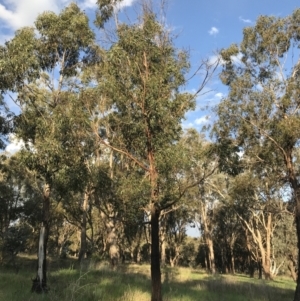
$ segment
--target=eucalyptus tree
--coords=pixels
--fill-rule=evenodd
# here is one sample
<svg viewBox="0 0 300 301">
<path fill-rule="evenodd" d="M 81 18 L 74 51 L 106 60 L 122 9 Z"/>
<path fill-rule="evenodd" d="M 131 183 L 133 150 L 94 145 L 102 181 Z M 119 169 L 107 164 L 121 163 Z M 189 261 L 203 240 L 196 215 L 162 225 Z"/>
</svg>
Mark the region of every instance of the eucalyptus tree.
<svg viewBox="0 0 300 301">
<path fill-rule="evenodd" d="M 241 261 L 242 257 L 237 255 L 236 246 L 238 241 L 244 233 L 239 219 L 232 205 L 224 200 L 222 200 L 215 209 L 213 222 L 214 224 L 213 236 L 215 256 L 216 260 L 216 267 L 224 273 L 228 273 L 235 274 L 236 268 L 236 262 L 237 256 Z"/>
<path fill-rule="evenodd" d="M 243 41 L 239 45 L 235 44 L 220 52 L 223 62 L 223 69 L 220 75 L 221 81 L 230 88 L 228 95 L 220 104 L 217 109 L 219 119 L 215 127 L 215 132 L 221 149 L 225 150 L 225 143 L 233 150 L 231 157 L 236 157 L 236 150 L 243 151 L 243 158 L 248 158 L 246 164 L 253 164 L 272 167 L 280 179 L 289 184 L 293 194 L 298 242 L 298 247 L 300 251 L 300 198 L 299 167 L 297 163 L 297 149 L 300 137 L 299 126 L 300 119 L 299 110 L 299 48 L 300 32 L 299 28 L 300 18 L 300 10 L 296 9 L 289 17 L 260 16 L 253 27 L 248 27 L 244 29 Z M 294 301 L 300 301 L 300 277 L 298 277 Z"/>
<path fill-rule="evenodd" d="M 40 15 L 32 28 L 26 27 L 17 31 L 14 38 L 6 43 L 1 52 L 1 67 L 0 78 L 5 84 L 6 92 L 12 91 L 16 93 L 16 102 L 20 105 L 21 113 L 16 119 L 16 135 L 25 142 L 25 147 L 22 151 L 24 162 L 29 169 L 37 171 L 44 181 L 42 226 L 40 232 L 39 255 L 39 266 L 37 276 L 31 290 L 41 292 L 47 290 L 46 265 L 47 243 L 49 231 L 51 190 L 55 181 L 55 176 L 61 169 L 76 169 L 77 185 L 85 171 L 83 159 L 78 150 L 85 145 L 79 134 L 84 130 L 83 118 L 72 123 L 75 104 L 80 98 L 79 93 L 80 82 L 79 73 L 90 54 L 94 36 L 89 26 L 87 17 L 75 4 L 71 4 L 58 15 L 51 12 L 46 12 Z M 73 103 L 73 107 L 68 105 Z"/>
<path fill-rule="evenodd" d="M 249 233 L 254 244 L 254 249 L 258 250 L 258 262 L 262 268 L 266 279 L 271 279 L 276 276 L 280 268 L 284 263 L 284 259 L 280 263 L 276 262 L 275 250 L 273 240 L 276 235 L 277 228 L 287 211 L 286 206 L 282 199 L 281 188 L 276 180 L 272 176 L 265 173 L 264 175 L 255 175 L 255 172 L 251 171 L 248 173 L 244 173 L 236 177 L 230 190 L 230 195 L 238 216 L 245 231 Z"/>
<path fill-rule="evenodd" d="M 110 102 L 111 108 L 107 117 L 108 123 L 105 134 L 95 127 L 95 133 L 98 137 L 99 143 L 106 146 L 130 159 L 135 167 L 144 173 L 144 181 L 148 182 L 148 190 L 144 192 L 148 199 L 148 204 L 146 210 L 150 215 L 151 233 L 151 257 L 152 301 L 162 301 L 159 242 L 159 219 L 161 211 L 175 204 L 183 195 L 187 189 L 178 184 L 176 193 L 170 187 L 172 178 L 178 182 L 183 179 L 170 175 L 176 175 L 172 170 L 177 167 L 174 163 L 179 162 L 178 154 L 174 150 L 174 146 L 181 136 L 181 121 L 184 117 L 186 112 L 194 107 L 194 97 L 188 93 L 182 93 L 180 87 L 186 83 L 185 75 L 189 68 L 186 53 L 175 49 L 168 33 L 156 20 L 155 16 L 150 10 L 146 9 L 141 17 L 141 22 L 133 25 L 119 24 L 116 33 L 117 39 L 108 50 L 99 66 L 98 80 L 99 86 L 99 101 L 104 101 Z"/>
<path fill-rule="evenodd" d="M 213 273 L 215 273 L 214 246 L 213 245 L 213 215 L 214 209 L 218 201 L 219 195 L 213 191 L 218 185 L 220 190 L 222 190 L 222 185 L 219 186 L 217 182 L 219 176 L 216 172 L 217 166 L 217 158 L 213 152 L 213 145 L 207 141 L 194 129 L 189 129 L 182 137 L 178 145 L 183 149 L 182 154 L 182 160 L 185 164 L 183 170 L 182 176 L 188 180 L 191 184 L 192 179 L 196 185 L 191 185 L 186 193 L 185 198 L 190 202 L 186 202 L 186 206 L 192 214 L 192 218 L 196 224 L 200 226 L 203 235 L 208 261 L 207 268 Z"/>
</svg>

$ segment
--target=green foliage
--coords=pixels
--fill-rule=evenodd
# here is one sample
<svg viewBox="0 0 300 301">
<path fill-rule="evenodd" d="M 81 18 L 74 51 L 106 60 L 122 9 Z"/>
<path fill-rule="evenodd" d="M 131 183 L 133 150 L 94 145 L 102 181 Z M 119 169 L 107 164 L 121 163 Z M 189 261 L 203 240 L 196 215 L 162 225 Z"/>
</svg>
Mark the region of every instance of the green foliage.
<svg viewBox="0 0 300 301">
<path fill-rule="evenodd" d="M 297 96 L 299 78 L 297 74 L 298 62 L 288 70 L 284 66 L 286 58 L 290 56 L 292 49 L 298 47 L 297 32 L 296 28 L 298 11 L 296 10 L 292 16 L 281 18 L 262 16 L 258 19 L 256 25 L 252 27 L 245 28 L 243 42 L 239 45 L 233 45 L 227 49 L 223 49 L 220 54 L 224 62 L 220 77 L 224 84 L 228 85 L 230 88 L 228 97 L 218 106 L 217 112 L 219 116 L 219 120 L 215 126 L 215 132 L 220 140 L 231 137 L 235 139 L 237 147 L 244 151 L 246 156 L 252 157 L 256 154 L 259 159 L 266 160 L 275 154 L 278 159 L 282 152 L 281 147 L 285 150 L 292 149 L 299 138 L 299 125 L 298 100 Z M 267 149 L 271 151 L 265 157 L 262 151 Z"/>
<path fill-rule="evenodd" d="M 102 68 L 102 75 L 99 79 L 100 90 L 113 105 L 114 111 L 109 117 L 110 128 L 119 135 L 110 136 L 110 142 L 119 147 L 127 150 L 143 161 L 145 157 L 145 149 L 150 147 L 154 152 L 161 152 L 165 146 L 177 140 L 180 133 L 180 123 L 186 111 L 194 106 L 190 95 L 179 93 L 178 88 L 185 83 L 184 73 L 188 67 L 185 54 L 177 54 L 171 44 L 168 37 L 164 36 L 163 30 L 155 20 L 154 15 L 145 15 L 142 26 L 136 26 L 120 25 L 118 31 L 119 39 L 117 43 L 113 45 L 106 55 Z M 147 147 L 147 143 L 152 144 Z"/>
<path fill-rule="evenodd" d="M 105 24 L 112 16 L 119 2 L 120 4 L 121 0 L 97 0 L 98 9 L 96 12 L 96 16 L 95 25 L 101 28 L 103 28 Z"/>
</svg>

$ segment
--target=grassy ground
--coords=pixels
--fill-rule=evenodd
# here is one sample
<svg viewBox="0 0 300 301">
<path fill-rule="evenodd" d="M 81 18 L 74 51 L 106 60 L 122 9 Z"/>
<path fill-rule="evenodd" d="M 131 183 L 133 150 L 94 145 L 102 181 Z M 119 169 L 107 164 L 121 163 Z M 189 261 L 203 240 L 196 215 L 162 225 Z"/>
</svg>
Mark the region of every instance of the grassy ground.
<svg viewBox="0 0 300 301">
<path fill-rule="evenodd" d="M 151 268 L 147 265 L 124 265 L 113 271 L 106 265 L 86 264 L 80 267 L 70 260 L 54 261 L 49 262 L 49 277 L 48 281 L 50 289 L 48 294 L 40 295 L 30 293 L 31 280 L 35 275 L 35 260 L 28 258 L 18 261 L 19 270 L 6 267 L 0 267 L 0 301 L 34 301 L 38 300 L 53 301 L 57 300 L 64 301 L 150 301 L 150 283 L 149 276 Z M 289 279 L 278 279 L 268 282 L 241 275 L 224 275 L 210 276 L 202 271 L 185 268 L 162 268 L 164 301 L 228 301 L 292 301 L 295 284 Z"/>
</svg>

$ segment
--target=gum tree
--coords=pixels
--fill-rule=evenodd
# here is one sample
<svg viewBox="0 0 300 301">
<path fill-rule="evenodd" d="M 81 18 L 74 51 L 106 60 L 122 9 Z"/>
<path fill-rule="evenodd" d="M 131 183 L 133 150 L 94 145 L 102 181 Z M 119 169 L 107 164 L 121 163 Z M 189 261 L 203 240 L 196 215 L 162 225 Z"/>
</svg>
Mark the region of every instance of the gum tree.
<svg viewBox="0 0 300 301">
<path fill-rule="evenodd" d="M 73 172 L 78 178 L 83 175 L 84 167 L 82 159 L 79 155 L 82 142 L 80 135 L 84 130 L 84 124 L 80 118 L 84 113 L 78 114 L 79 105 L 75 111 L 76 104 L 80 100 L 79 93 L 80 80 L 79 73 L 90 54 L 94 36 L 88 25 L 88 19 L 76 4 L 71 4 L 58 15 L 52 12 L 45 12 L 38 17 L 35 23 L 35 27 L 30 27 L 23 28 L 16 32 L 14 38 L 1 47 L 0 62 L 0 80 L 7 94 L 14 92 L 16 96 L 15 102 L 20 106 L 21 114 L 15 118 L 15 134 L 25 142 L 25 147 L 22 152 L 23 162 L 29 169 L 36 172 L 44 181 L 44 187 L 42 193 L 43 204 L 38 257 L 38 271 L 32 287 L 32 291 L 43 292 L 47 290 L 46 259 L 51 213 L 51 194 L 56 174 L 67 167 L 75 167 Z"/>
<path fill-rule="evenodd" d="M 221 150 L 233 150 L 230 156 L 224 156 L 221 163 L 225 166 L 236 157 L 236 151 L 241 150 L 243 155 L 241 160 L 234 160 L 252 167 L 262 174 L 264 168 L 267 168 L 277 175 L 278 179 L 290 185 L 293 196 L 298 242 L 298 247 L 300 251 L 300 196 L 299 169 L 297 152 L 300 136 L 300 92 L 299 88 L 300 76 L 299 70 L 300 64 L 299 54 L 300 28 L 300 9 L 293 12 L 290 16 L 283 18 L 264 16 L 259 17 L 255 25 L 244 29 L 242 42 L 238 45 L 232 45 L 227 49 L 223 49 L 220 54 L 223 61 L 223 69 L 220 76 L 223 83 L 228 86 L 229 90 L 228 96 L 221 102 L 217 109 L 219 119 L 214 129 Z M 294 301 L 300 301 L 300 277 L 298 277 Z"/>
<path fill-rule="evenodd" d="M 140 23 L 133 25 L 119 24 L 116 32 L 118 41 L 114 42 L 103 58 L 103 62 L 99 66 L 98 78 L 99 88 L 99 101 L 110 103 L 111 107 L 106 117 L 108 123 L 95 127 L 95 133 L 98 137 L 98 142 L 130 159 L 132 165 L 144 173 L 143 181 L 148 183 L 144 194 L 148 199 L 148 205 L 144 209 L 150 216 L 149 221 L 151 228 L 151 257 L 152 301 L 162 301 L 159 240 L 159 220 L 161 212 L 175 204 L 183 195 L 186 190 L 183 186 L 178 184 L 182 179 L 178 173 L 174 173 L 180 154 L 175 152 L 174 147 L 181 135 L 181 122 L 186 112 L 194 107 L 194 99 L 193 95 L 181 92 L 181 88 L 186 82 L 185 75 L 189 69 L 189 65 L 186 53 L 175 48 L 169 35 L 157 21 L 155 16 L 149 9 L 144 9 Z M 177 193 L 168 185 L 172 182 L 177 184 Z M 102 127 L 105 131 L 98 130 Z"/>
</svg>

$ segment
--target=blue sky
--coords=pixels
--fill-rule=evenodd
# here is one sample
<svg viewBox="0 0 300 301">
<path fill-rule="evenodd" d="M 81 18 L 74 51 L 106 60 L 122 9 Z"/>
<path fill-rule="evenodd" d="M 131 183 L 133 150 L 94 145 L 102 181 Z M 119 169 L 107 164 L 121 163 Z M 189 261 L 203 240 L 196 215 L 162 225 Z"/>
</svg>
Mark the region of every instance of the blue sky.
<svg viewBox="0 0 300 301">
<path fill-rule="evenodd" d="M 168 26 L 177 37 L 175 43 L 177 47 L 189 50 L 192 65 L 195 69 L 201 62 L 201 60 L 209 58 L 213 60 L 216 55 L 218 50 L 228 47 L 231 43 L 239 43 L 242 38 L 243 27 L 252 26 L 259 15 L 264 15 L 285 16 L 290 14 L 300 5 L 298 1 L 294 0 L 281 1 L 277 0 L 211 0 L 207 1 L 201 0 L 168 0 L 167 9 L 167 22 Z M 32 25 L 38 14 L 46 10 L 51 10 L 58 13 L 63 7 L 69 4 L 72 0 L 0 0 L 0 44 L 9 39 L 19 27 Z M 183 122 L 184 127 L 196 127 L 199 131 L 202 126 L 209 122 L 213 119 L 212 114 L 206 110 L 200 110 L 206 105 L 211 106 L 217 103 L 226 93 L 225 87 L 221 85 L 216 74 L 205 89 L 206 94 L 198 98 L 196 110 L 187 114 L 187 120 Z M 96 0 L 77 0 L 76 3 L 89 14 L 90 20 L 94 18 Z M 121 6 L 124 12 L 130 16 L 136 8 L 138 0 L 124 0 Z M 187 90 L 192 91 L 196 89 L 201 80 L 201 77 L 196 77 L 187 85 Z M 158 0 L 153 0 L 155 4 Z"/>
</svg>

